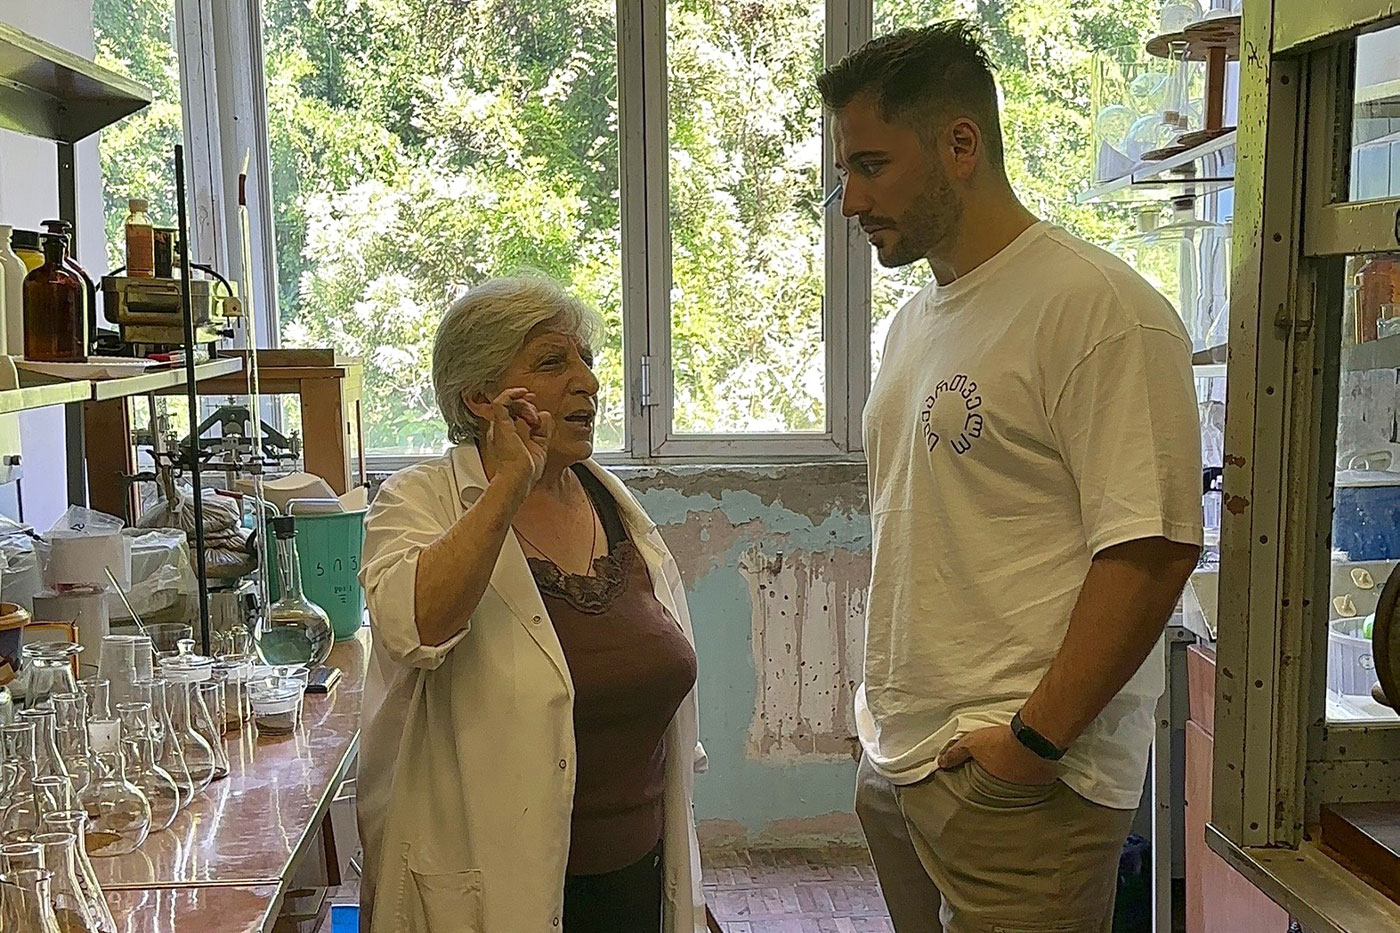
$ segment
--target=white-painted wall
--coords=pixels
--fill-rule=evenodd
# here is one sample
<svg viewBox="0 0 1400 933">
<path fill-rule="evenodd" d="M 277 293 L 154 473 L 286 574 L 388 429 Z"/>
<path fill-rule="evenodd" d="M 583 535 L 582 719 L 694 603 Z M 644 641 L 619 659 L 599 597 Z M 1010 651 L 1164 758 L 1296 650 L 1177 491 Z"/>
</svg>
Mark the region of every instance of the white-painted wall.
<svg viewBox="0 0 1400 933">
<path fill-rule="evenodd" d="M 0 222 L 35 230 L 41 221 L 58 215 L 55 145 L 0 130 Z M 24 469 L 23 492 L 25 519 L 39 529 L 47 529 L 67 506 L 63 410 L 47 409 L 22 415 Z M 94 53 L 91 0 L 57 0 L 47 3 L 0 3 L 0 21 L 69 51 L 90 58 Z M 96 136 L 77 145 L 79 262 L 93 275 L 105 271 L 106 260 L 103 229 L 101 179 Z M 0 511 L 14 515 L 13 491 L 0 495 Z"/>
</svg>

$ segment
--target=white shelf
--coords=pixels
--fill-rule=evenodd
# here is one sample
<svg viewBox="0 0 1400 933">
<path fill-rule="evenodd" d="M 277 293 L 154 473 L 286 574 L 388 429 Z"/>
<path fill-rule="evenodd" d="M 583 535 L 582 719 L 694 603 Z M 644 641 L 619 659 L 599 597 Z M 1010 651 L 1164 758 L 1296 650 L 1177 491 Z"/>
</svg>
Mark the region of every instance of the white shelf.
<svg viewBox="0 0 1400 933">
<path fill-rule="evenodd" d="M 1204 194 L 1233 187 L 1237 137 L 1237 130 L 1232 130 L 1200 145 L 1159 161 L 1141 162 L 1129 173 L 1081 192 L 1076 198 L 1076 203 L 1087 204 L 1117 196 L 1142 196 L 1143 192 L 1156 189 L 1158 197 L 1179 194 Z"/>
</svg>

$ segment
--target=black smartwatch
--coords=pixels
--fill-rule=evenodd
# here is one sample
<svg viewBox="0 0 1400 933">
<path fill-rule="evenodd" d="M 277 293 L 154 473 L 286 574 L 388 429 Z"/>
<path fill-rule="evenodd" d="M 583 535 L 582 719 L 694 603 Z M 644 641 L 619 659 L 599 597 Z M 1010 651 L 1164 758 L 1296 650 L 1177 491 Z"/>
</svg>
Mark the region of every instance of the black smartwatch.
<svg viewBox="0 0 1400 933">
<path fill-rule="evenodd" d="M 1019 711 L 1013 716 L 1010 726 L 1014 736 L 1022 745 L 1040 758 L 1050 761 L 1058 761 L 1063 758 L 1067 750 L 1059 747 L 1035 730 L 1023 722 Z"/>
</svg>

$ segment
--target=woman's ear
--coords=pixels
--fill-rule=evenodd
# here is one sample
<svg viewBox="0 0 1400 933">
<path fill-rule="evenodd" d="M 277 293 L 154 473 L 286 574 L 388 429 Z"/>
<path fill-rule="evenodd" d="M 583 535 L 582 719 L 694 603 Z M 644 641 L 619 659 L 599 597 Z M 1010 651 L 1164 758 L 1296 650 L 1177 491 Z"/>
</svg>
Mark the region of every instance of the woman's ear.
<svg viewBox="0 0 1400 933">
<path fill-rule="evenodd" d="M 491 400 L 482 392 L 470 393 L 465 390 L 462 394 L 462 401 L 470 412 L 477 417 L 488 422 L 492 420 L 493 414 Z"/>
</svg>

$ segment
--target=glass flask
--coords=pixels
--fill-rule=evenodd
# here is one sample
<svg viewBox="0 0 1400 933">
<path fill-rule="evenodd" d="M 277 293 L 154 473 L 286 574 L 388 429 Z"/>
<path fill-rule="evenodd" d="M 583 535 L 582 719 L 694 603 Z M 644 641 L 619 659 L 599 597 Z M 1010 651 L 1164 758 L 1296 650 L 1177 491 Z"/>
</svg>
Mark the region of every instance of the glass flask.
<svg viewBox="0 0 1400 933">
<path fill-rule="evenodd" d="M 8 842 L 0 846 L 0 867 L 6 873 L 28 870 L 44 870 L 43 848 L 31 839 L 21 842 Z"/>
<path fill-rule="evenodd" d="M 85 811 L 75 809 L 48 814 L 44 817 L 44 828 L 48 831 L 70 834 L 76 839 L 73 854 L 79 889 L 98 917 L 100 929 L 116 931 L 117 927 L 108 907 L 89 857 L 87 847 L 88 820 Z"/>
<path fill-rule="evenodd" d="M 295 519 L 291 516 L 279 516 L 269 522 L 275 534 L 278 566 L 282 588 L 281 598 L 268 607 L 255 633 L 255 641 L 259 655 L 269 664 L 304 664 L 314 667 L 324 664 L 332 648 L 334 639 L 327 612 L 305 597 L 302 588 L 301 571 L 295 536 Z"/>
<path fill-rule="evenodd" d="M 88 720 L 86 700 L 81 694 L 55 694 L 52 698 L 56 720 L 56 744 L 62 760 L 70 775 L 75 792 L 80 793 L 94 777 L 94 765 L 88 741 Z"/>
<path fill-rule="evenodd" d="M 56 734 L 56 713 L 51 706 L 23 710 L 20 714 L 20 719 L 33 723 L 35 728 L 35 777 L 58 776 L 69 779 L 69 772 L 57 745 Z"/>
<path fill-rule="evenodd" d="M 212 780 L 228 776 L 228 763 L 221 737 L 214 736 L 211 714 L 205 707 L 198 688 L 212 676 L 213 659 L 189 653 L 194 643 L 186 642 L 181 645 L 181 654 L 160 660 L 161 671 L 165 682 L 172 724 L 180 735 L 186 764 L 193 778 L 205 787 Z"/>
<path fill-rule="evenodd" d="M 1222 225 L 1195 218 L 1193 197 L 1173 198 L 1171 220 L 1160 224 L 1161 214 L 1157 207 L 1144 209 L 1139 215 L 1137 232 L 1114 242 L 1109 248 L 1122 258 L 1169 300 L 1183 320 L 1195 350 L 1212 348 L 1225 342 L 1229 292 L 1230 260 L 1229 230 Z"/>
<path fill-rule="evenodd" d="M 219 737 L 220 744 L 227 731 L 225 685 L 223 681 L 215 677 L 198 685 L 200 698 L 211 719 L 209 733 L 201 728 L 201 734 L 209 741 L 211 736 Z"/>
<path fill-rule="evenodd" d="M 146 703 L 124 703 L 117 706 L 122 742 L 128 767 L 129 781 L 140 789 L 151 809 L 151 832 L 158 832 L 170 827 L 184 803 L 178 784 L 171 775 L 156 763 L 156 741 L 152 733 L 150 705 Z"/>
<path fill-rule="evenodd" d="M 86 702 L 87 714 L 90 718 L 111 718 L 110 691 L 110 682 L 99 675 L 83 679 L 78 682 L 78 687 Z"/>
<path fill-rule="evenodd" d="M 94 780 L 78 798 L 80 806 L 88 815 L 90 821 L 87 833 L 88 848 L 96 858 L 123 855 L 136 850 L 150 833 L 151 806 L 144 794 L 132 781 L 120 744 L 120 725 L 118 720 L 91 720 L 89 729 L 96 766 Z"/>
<path fill-rule="evenodd" d="M 168 689 L 166 682 L 157 679 L 144 683 L 149 684 L 151 717 L 153 726 L 153 734 L 156 738 L 156 761 L 174 779 L 180 790 L 181 808 L 187 807 L 196 795 L 206 787 L 212 774 L 212 767 L 208 768 L 204 780 L 199 780 L 198 768 L 192 769 L 185 759 L 184 751 L 187 737 L 178 733 L 173 723 L 173 703 L 177 691 Z M 139 686 L 135 695 L 142 696 Z M 206 747 L 206 755 L 213 757 Z M 193 740 L 201 742 L 196 735 Z"/>
<path fill-rule="evenodd" d="M 24 703 L 27 708 L 32 708 L 45 704 L 51 695 L 58 693 L 69 694 L 77 692 L 76 679 L 73 672 L 75 656 L 84 649 L 81 645 L 74 643 L 31 643 L 21 648 L 22 670 L 17 682 L 22 686 Z"/>
<path fill-rule="evenodd" d="M 50 892 L 51 872 L 32 868 L 0 873 L 0 928 L 6 931 L 15 930 L 24 933 L 67 933 L 58 924 L 53 912 Z"/>
<path fill-rule="evenodd" d="M 45 869 L 51 874 L 50 900 L 58 927 L 65 933 L 101 933 L 100 919 L 84 896 L 78 876 L 74 855 L 76 836 L 66 832 L 44 832 L 35 837 L 34 842 L 42 848 Z"/>
<path fill-rule="evenodd" d="M 34 770 L 34 727 L 32 723 L 18 722 L 0 729 L 0 740 L 4 744 L 5 770 L 3 790 L 0 790 L 0 801 L 4 801 L 4 810 L 0 812 L 0 833 L 5 832 L 5 818 L 11 808 L 27 802 L 32 806 Z"/>
<path fill-rule="evenodd" d="M 36 777 L 32 782 L 32 792 L 26 797 L 15 798 L 5 812 L 3 819 L 3 837 L 6 842 L 28 842 L 43 829 L 43 817 L 50 813 L 71 809 L 75 806 L 75 800 L 66 778 L 52 777 Z"/>
<path fill-rule="evenodd" d="M 0 684 L 0 726 L 7 725 L 14 721 L 16 714 L 16 710 L 13 698 L 8 687 Z"/>
</svg>

